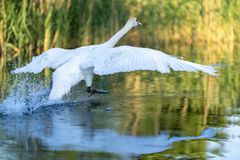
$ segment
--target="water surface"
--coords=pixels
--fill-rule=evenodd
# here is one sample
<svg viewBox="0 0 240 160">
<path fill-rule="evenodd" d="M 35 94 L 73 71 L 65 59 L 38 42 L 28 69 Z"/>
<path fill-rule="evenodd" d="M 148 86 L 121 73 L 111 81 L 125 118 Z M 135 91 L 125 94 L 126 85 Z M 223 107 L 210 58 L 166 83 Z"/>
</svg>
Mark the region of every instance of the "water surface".
<svg viewBox="0 0 240 160">
<path fill-rule="evenodd" d="M 240 141 L 239 74 L 238 63 L 225 62 L 223 66 L 218 68 L 219 76 L 215 77 L 200 73 L 175 72 L 168 74 L 162 74 L 155 72 L 135 72 L 99 77 L 95 77 L 94 87 L 109 90 L 111 94 L 105 95 L 95 95 L 89 98 L 83 83 L 77 84 L 62 101 L 52 102 L 47 100 L 50 83 L 50 76 L 34 75 L 29 74 L 13 76 L 6 70 L 7 79 L 1 82 L 1 88 L 2 98 L 1 102 L 0 131 L 0 159 L 126 159 L 232 159 L 238 159 L 239 155 L 238 148 Z"/>
</svg>

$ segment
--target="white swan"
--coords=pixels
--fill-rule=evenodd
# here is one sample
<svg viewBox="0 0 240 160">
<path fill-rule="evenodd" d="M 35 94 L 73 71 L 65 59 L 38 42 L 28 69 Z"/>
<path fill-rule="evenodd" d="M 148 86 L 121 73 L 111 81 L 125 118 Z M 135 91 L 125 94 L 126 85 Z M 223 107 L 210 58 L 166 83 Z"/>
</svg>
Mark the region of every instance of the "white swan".
<svg viewBox="0 0 240 160">
<path fill-rule="evenodd" d="M 123 72 L 128 72 L 138 70 L 147 70 L 158 71 L 162 73 L 168 73 L 172 70 L 177 71 L 201 71 L 214 76 L 216 71 L 214 67 L 203 65 L 182 60 L 172 56 L 156 50 L 145 48 L 126 46 L 121 46 L 113 48 L 120 38 L 128 32 L 132 28 L 142 24 L 135 19 L 137 18 L 133 18 L 128 20 L 125 26 L 109 40 L 102 44 L 82 47 L 72 50 L 56 49 L 51 49 L 42 55 L 36 58 L 30 63 L 24 67 L 15 70 L 13 73 L 29 72 L 38 73 L 45 67 L 57 68 L 53 74 L 53 85 L 49 97 L 51 100 L 61 99 L 63 95 L 69 92 L 72 86 L 73 86 L 83 79 L 86 83 L 87 91 L 92 94 L 97 93 L 107 93 L 104 91 L 95 90 L 91 88 L 94 74 L 99 75 L 105 75 Z M 38 62 L 40 63 L 40 67 L 37 66 Z M 49 55 L 51 54 L 57 54 L 55 55 Z M 55 51 L 60 51 L 56 53 Z"/>
<path fill-rule="evenodd" d="M 113 37 L 106 42 L 102 44 L 97 45 L 83 46 L 75 49 L 71 49 L 53 48 L 46 51 L 42 54 L 36 57 L 33 57 L 31 62 L 25 66 L 20 68 L 18 68 L 11 72 L 11 73 L 15 74 L 22 73 L 36 73 L 34 74 L 40 73 L 43 69 L 48 67 L 49 68 L 55 69 L 61 65 L 65 63 L 77 55 L 83 52 L 89 52 L 93 50 L 103 50 L 105 49 L 114 47 L 117 42 L 131 29 L 141 24 L 142 23 L 138 22 L 136 18 L 130 18 L 121 30 L 116 33 Z"/>
</svg>

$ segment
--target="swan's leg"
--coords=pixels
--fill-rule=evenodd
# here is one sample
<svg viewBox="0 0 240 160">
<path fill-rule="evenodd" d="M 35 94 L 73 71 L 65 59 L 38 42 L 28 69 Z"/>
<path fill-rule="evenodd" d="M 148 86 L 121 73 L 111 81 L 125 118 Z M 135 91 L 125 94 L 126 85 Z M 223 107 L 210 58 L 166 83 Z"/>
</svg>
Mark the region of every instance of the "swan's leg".
<svg viewBox="0 0 240 160">
<path fill-rule="evenodd" d="M 89 95 L 92 96 L 94 94 L 105 94 L 110 92 L 103 90 L 92 89 L 92 87 L 91 89 L 94 74 L 93 73 L 93 68 L 87 68 L 89 69 L 84 70 L 84 75 L 85 79 L 84 77 L 86 84 L 87 88 L 87 92 L 91 94 Z"/>
<path fill-rule="evenodd" d="M 83 71 L 84 79 L 86 83 L 86 86 L 91 88 L 94 74 L 93 73 L 93 68 L 89 68 L 84 70 Z"/>
</svg>

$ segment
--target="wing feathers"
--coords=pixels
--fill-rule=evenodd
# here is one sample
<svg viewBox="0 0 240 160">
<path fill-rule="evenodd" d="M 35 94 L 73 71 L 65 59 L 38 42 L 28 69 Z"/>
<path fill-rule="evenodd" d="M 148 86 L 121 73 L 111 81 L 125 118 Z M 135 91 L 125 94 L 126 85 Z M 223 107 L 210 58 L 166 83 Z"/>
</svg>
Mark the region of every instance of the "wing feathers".
<svg viewBox="0 0 240 160">
<path fill-rule="evenodd" d="M 186 71 L 190 72 L 197 71 L 201 71 L 207 73 L 211 75 L 216 75 L 215 73 L 216 71 L 214 67 L 199 64 L 190 62 L 175 58 L 160 51 L 155 50 L 146 48 L 135 47 L 125 46 L 120 46 L 107 50 L 107 52 L 103 54 L 101 58 L 96 59 L 94 66 L 94 73 L 100 75 L 104 75 L 117 73 L 122 72 L 128 72 L 138 70 L 154 70 L 158 71 L 162 73 L 168 73 L 172 70 L 177 71 Z"/>
<path fill-rule="evenodd" d="M 11 72 L 12 73 L 16 74 L 21 73 L 28 73 L 26 72 L 33 73 L 40 73 L 43 69 L 47 67 L 55 69 L 56 68 L 61 65 L 65 63 L 75 56 L 76 54 L 77 53 L 72 50 L 68 50 L 59 48 L 53 48 L 36 57 L 33 57 L 31 62 L 25 66 L 20 68 L 18 68 Z"/>
</svg>

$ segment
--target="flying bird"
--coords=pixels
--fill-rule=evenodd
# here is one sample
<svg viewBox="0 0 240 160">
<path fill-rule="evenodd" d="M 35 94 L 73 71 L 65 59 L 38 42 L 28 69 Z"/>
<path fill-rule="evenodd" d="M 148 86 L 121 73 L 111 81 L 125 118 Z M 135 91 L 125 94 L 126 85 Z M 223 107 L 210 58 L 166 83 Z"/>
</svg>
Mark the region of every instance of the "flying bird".
<svg viewBox="0 0 240 160">
<path fill-rule="evenodd" d="M 92 83 L 94 75 L 108 75 L 121 72 L 127 72 L 139 70 L 146 70 L 157 71 L 163 73 L 168 73 L 172 70 L 177 71 L 189 71 L 187 72 L 200 71 L 215 76 L 216 72 L 215 68 L 212 66 L 205 65 L 189 62 L 153 49 L 137 47 L 127 46 L 128 45 L 122 46 L 114 47 L 119 40 L 130 30 L 135 27 L 142 25 L 136 18 L 130 18 L 121 30 L 120 30 L 112 37 L 104 43 L 96 45 L 84 46 L 74 49 L 53 48 L 36 57 L 34 57 L 30 63 L 23 67 L 15 69 L 12 73 L 14 74 L 23 73 L 27 73 L 27 72 L 36 74 L 41 72 L 46 67 L 56 69 L 53 74 L 52 82 L 53 82 L 49 97 L 50 100 L 56 100 L 60 99 L 69 92 L 72 86 L 83 80 L 86 82 L 87 90 L 91 95 L 96 93 L 101 94 L 108 93 L 107 91 L 92 89 Z"/>
</svg>

